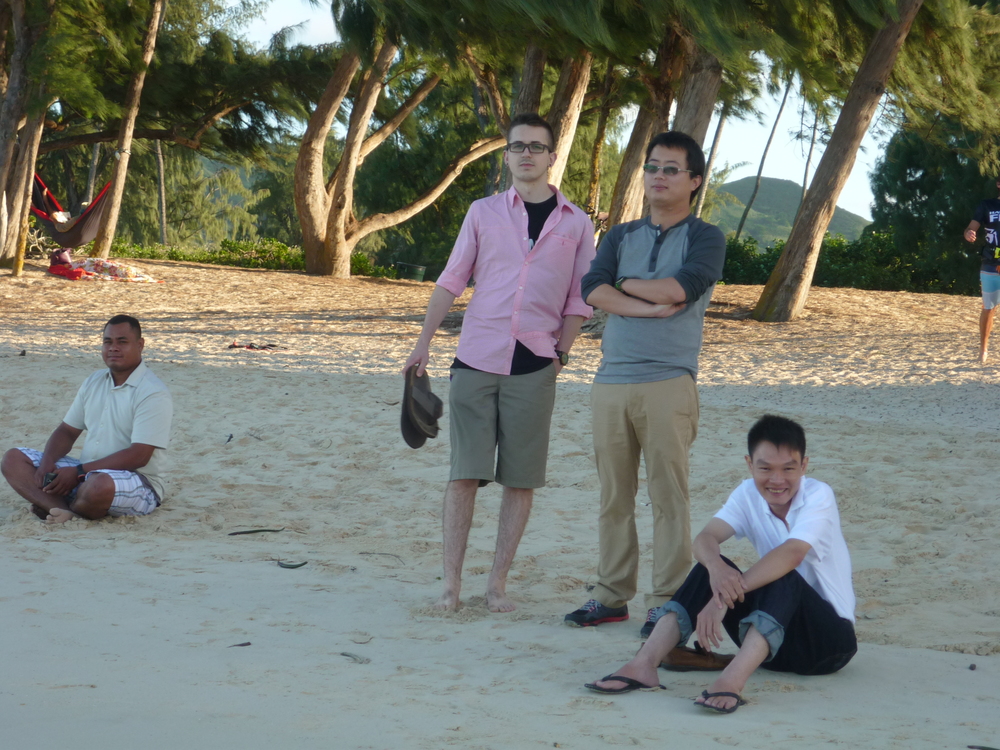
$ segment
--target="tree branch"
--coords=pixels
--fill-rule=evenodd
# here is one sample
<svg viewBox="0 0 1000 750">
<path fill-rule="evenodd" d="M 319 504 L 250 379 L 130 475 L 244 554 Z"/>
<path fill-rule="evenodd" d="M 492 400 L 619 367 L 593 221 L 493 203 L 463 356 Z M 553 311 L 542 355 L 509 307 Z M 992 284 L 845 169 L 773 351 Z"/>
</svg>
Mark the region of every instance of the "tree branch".
<svg viewBox="0 0 1000 750">
<path fill-rule="evenodd" d="M 481 67 L 468 44 L 466 44 L 463 51 L 463 58 L 473 74 L 476 85 L 484 99 L 488 101 L 495 121 L 500 129 L 505 133 L 509 127 L 509 118 L 495 73 L 491 70 Z"/>
<path fill-rule="evenodd" d="M 426 79 L 397 110 L 392 117 L 382 125 L 379 129 L 363 142 L 360 154 L 359 165 L 367 155 L 394 133 L 405 119 L 422 103 L 441 80 L 440 76 L 435 74 Z"/>
<path fill-rule="evenodd" d="M 445 170 L 439 182 L 411 204 L 390 213 L 382 213 L 369 216 L 357 223 L 352 234 L 352 238 L 361 238 L 374 232 L 400 224 L 418 213 L 435 201 L 461 173 L 465 166 L 502 147 L 505 143 L 504 136 L 493 136 L 494 137 L 479 140 L 471 145 L 454 159 Z"/>
</svg>

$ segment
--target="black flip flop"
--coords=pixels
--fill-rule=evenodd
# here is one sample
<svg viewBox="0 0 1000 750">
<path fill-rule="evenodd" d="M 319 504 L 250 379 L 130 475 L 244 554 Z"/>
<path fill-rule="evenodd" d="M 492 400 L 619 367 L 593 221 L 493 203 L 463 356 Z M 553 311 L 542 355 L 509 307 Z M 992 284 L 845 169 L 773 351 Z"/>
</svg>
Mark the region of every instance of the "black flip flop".
<svg viewBox="0 0 1000 750">
<path fill-rule="evenodd" d="M 701 697 L 706 700 L 715 697 L 731 697 L 736 699 L 737 703 L 729 709 L 721 708 L 709 705 L 703 702 L 699 704 L 695 698 L 695 704 L 702 707 L 719 713 L 730 714 L 735 712 L 739 707 L 748 704 L 739 694 L 731 692 L 721 692 L 709 693 L 707 690 L 702 692 Z"/>
<path fill-rule="evenodd" d="M 625 687 L 617 688 L 609 688 L 601 687 L 593 683 L 584 684 L 584 687 L 595 692 L 606 694 L 621 694 L 639 690 L 662 690 L 667 689 L 661 684 L 650 686 L 646 685 L 632 678 L 616 675 L 609 675 L 601 679 L 601 681 L 618 681 L 623 683 Z"/>
</svg>

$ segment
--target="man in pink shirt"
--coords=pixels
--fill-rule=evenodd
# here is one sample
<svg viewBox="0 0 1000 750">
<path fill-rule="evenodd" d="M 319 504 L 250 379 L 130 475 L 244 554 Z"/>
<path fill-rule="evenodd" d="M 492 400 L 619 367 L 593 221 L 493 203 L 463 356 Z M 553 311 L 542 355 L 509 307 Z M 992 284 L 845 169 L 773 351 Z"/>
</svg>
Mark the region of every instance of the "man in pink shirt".
<svg viewBox="0 0 1000 750">
<path fill-rule="evenodd" d="M 511 122 L 504 159 L 512 177 L 512 189 L 472 203 L 447 265 L 437 281 L 418 341 L 403 369 L 416 365 L 420 376 L 428 366 L 430 341 L 453 303 L 475 276 L 475 291 L 467 308 L 451 377 L 449 416 L 451 440 L 451 470 L 443 507 L 444 591 L 436 606 L 453 610 L 460 606 L 461 573 L 478 488 L 494 480 L 504 486 L 496 550 L 486 594 L 489 611 L 506 612 L 516 609 L 506 594 L 506 579 L 531 510 L 534 489 L 544 486 L 550 422 L 555 393 L 555 380 L 583 323 L 593 311 L 581 298 L 580 283 L 594 256 L 593 226 L 587 215 L 547 182 L 547 174 L 555 159 L 553 133 L 547 122 L 535 113 L 516 116 Z"/>
</svg>

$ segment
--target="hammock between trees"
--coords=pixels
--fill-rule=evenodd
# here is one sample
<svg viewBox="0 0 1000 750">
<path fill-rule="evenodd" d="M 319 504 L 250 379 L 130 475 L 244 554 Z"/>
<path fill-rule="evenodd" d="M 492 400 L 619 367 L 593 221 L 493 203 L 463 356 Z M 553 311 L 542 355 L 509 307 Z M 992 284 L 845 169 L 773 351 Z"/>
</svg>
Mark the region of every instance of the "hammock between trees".
<svg viewBox="0 0 1000 750">
<path fill-rule="evenodd" d="M 90 242 L 96 238 L 104 207 L 103 200 L 111 183 L 106 184 L 99 194 L 78 217 L 70 218 L 49 190 L 37 173 L 34 176 L 31 211 L 45 227 L 48 234 L 62 247 L 75 248 Z"/>
</svg>

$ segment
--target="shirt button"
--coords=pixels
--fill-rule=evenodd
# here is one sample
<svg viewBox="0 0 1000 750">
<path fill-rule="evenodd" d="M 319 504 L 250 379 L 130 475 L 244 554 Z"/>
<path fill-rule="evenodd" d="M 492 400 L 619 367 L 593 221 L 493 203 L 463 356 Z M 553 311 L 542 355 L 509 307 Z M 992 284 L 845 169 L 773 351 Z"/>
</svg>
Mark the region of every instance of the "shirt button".
<svg viewBox="0 0 1000 750">
<path fill-rule="evenodd" d="M 518 288 L 519 290 L 523 290 L 524 287 L 523 286 L 519 286 Z"/>
</svg>

